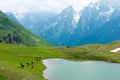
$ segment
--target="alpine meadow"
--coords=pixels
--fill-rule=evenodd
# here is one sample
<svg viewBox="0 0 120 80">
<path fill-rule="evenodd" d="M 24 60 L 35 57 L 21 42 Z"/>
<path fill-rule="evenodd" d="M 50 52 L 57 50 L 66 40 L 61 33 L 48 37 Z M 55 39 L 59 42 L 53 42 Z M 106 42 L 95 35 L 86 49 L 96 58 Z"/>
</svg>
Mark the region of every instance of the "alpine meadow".
<svg viewBox="0 0 120 80">
<path fill-rule="evenodd" d="M 120 72 L 119 67 L 120 69 L 120 10 L 120 0 L 62 0 L 23 0 L 3 0 L 5 1 L 0 0 L 0 80 L 120 80 L 120 75 L 119 77 Z"/>
</svg>

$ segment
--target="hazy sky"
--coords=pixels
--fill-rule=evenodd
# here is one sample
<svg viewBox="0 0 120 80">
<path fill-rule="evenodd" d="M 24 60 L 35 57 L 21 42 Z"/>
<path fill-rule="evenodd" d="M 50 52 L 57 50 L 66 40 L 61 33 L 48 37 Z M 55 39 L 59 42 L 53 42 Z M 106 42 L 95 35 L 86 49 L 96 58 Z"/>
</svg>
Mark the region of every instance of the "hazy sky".
<svg viewBox="0 0 120 80">
<path fill-rule="evenodd" d="M 93 2 L 93 3 L 97 1 L 98 0 L 0 0 L 0 10 L 6 12 L 21 13 L 29 12 L 34 11 L 39 11 L 37 12 L 42 11 L 46 11 L 59 12 L 65 8 L 71 5 L 73 6 L 75 10 L 79 10 L 83 8 L 83 7 L 87 5 L 91 2 Z"/>
</svg>

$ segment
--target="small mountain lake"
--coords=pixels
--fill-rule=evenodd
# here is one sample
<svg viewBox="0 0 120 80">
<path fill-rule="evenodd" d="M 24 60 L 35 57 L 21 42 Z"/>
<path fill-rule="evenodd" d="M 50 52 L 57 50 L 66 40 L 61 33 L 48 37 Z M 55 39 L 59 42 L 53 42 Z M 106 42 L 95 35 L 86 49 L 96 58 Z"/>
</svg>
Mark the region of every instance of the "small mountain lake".
<svg viewBox="0 0 120 80">
<path fill-rule="evenodd" d="M 99 61 L 72 61 L 61 59 L 46 59 L 48 60 L 43 60 L 43 63 L 47 68 L 44 70 L 43 75 L 46 79 L 51 80 L 120 80 L 120 64 L 112 63 L 105 62 Z"/>
</svg>

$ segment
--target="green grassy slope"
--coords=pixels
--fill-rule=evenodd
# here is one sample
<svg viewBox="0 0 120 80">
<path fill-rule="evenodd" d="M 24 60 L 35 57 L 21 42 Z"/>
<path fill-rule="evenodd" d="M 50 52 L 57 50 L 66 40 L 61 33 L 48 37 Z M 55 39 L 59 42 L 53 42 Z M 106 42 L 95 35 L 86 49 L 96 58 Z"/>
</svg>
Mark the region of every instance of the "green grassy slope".
<svg viewBox="0 0 120 80">
<path fill-rule="evenodd" d="M 120 41 L 116 41 L 105 45 L 98 49 L 103 50 L 109 51 L 116 48 L 120 48 Z M 119 53 L 119 52 L 118 51 L 118 53 Z"/>
<path fill-rule="evenodd" d="M 15 37 L 16 38 L 12 39 L 13 40 L 9 42 L 14 43 L 21 43 L 25 45 L 32 46 L 42 46 L 51 45 L 45 41 L 46 40 L 41 39 L 34 35 L 30 32 L 28 31 L 19 24 L 12 20 L 3 13 L 0 11 L 0 42 L 4 42 L 8 43 L 8 39 L 10 36 L 10 38 L 13 37 L 11 38 Z M 8 36 L 9 34 L 9 37 Z"/>
<path fill-rule="evenodd" d="M 7 80 L 21 80 L 26 78 L 26 80 L 45 80 L 42 76 L 42 72 L 45 68 L 45 67 L 40 60 L 38 63 L 36 60 L 36 57 L 42 57 L 42 59 L 45 59 L 55 57 L 55 58 L 60 57 L 64 57 L 64 55 L 57 50 L 51 49 L 53 48 L 45 47 L 30 47 L 15 45 L 4 44 L 0 44 L 0 75 L 6 76 Z M 31 65 L 29 66 L 26 65 L 26 62 L 31 63 L 33 61 L 35 65 L 33 70 L 32 68 L 31 70 Z M 20 63 L 21 63 L 25 64 L 25 68 L 20 68 Z"/>
<path fill-rule="evenodd" d="M 42 63 L 42 61 L 36 61 L 36 57 L 41 57 L 42 59 L 55 58 L 60 58 L 72 60 L 99 60 L 111 62 L 116 62 L 120 63 L 120 57 L 119 53 L 111 53 L 110 50 L 113 49 L 119 45 L 120 45 L 120 42 L 116 42 L 109 44 L 105 45 L 97 44 L 92 45 L 88 45 L 73 47 L 68 48 L 66 47 L 29 47 L 17 45 L 11 44 L 13 45 L 7 44 L 3 44 L 5 43 L 0 44 L 0 79 L 3 80 L 45 80 L 42 75 L 42 73 L 45 68 L 45 67 Z M 33 69 L 31 69 L 31 65 L 27 66 L 26 63 L 31 63 L 33 61 L 35 65 Z M 26 66 L 24 68 L 20 68 L 20 63 L 22 63 Z M 111 49 L 109 48 L 110 46 L 112 47 Z"/>
</svg>

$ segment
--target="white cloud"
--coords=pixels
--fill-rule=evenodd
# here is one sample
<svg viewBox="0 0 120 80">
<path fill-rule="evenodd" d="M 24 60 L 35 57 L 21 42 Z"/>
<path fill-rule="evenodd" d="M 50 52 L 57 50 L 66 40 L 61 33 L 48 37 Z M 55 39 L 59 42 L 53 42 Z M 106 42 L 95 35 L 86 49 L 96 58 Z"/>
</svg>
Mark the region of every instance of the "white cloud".
<svg viewBox="0 0 120 80">
<path fill-rule="evenodd" d="M 75 8 L 73 9 L 79 10 L 83 8 L 83 7 L 87 5 L 91 2 L 95 2 L 98 0 L 0 0 L 0 10 L 4 11 L 5 12 L 21 13 L 22 13 L 34 11 L 41 11 L 45 10 L 46 11 L 59 12 L 63 10 L 65 8 L 71 5 Z"/>
</svg>

